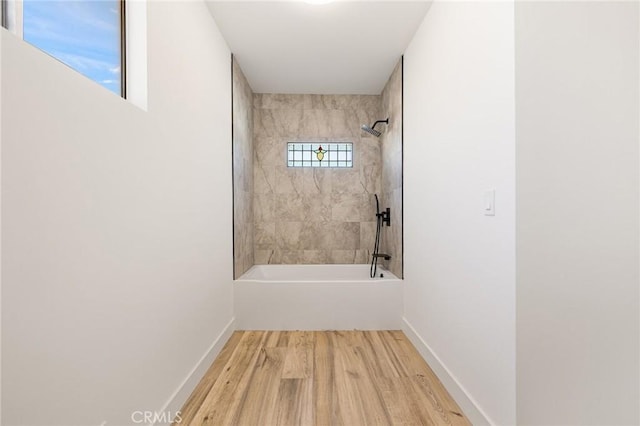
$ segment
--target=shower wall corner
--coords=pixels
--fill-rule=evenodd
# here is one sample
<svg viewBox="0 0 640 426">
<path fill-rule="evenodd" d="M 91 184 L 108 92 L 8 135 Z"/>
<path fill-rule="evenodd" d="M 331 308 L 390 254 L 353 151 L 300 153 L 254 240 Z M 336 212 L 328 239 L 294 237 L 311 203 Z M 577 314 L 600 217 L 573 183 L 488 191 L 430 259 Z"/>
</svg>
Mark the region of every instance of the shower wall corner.
<svg viewBox="0 0 640 426">
<path fill-rule="evenodd" d="M 403 278 L 403 60 L 401 59 L 394 69 L 382 92 L 382 116 L 390 118 L 389 123 L 381 137 L 382 178 L 381 183 L 381 208 L 391 208 L 391 225 L 382 229 L 380 252 L 391 254 L 391 259 L 384 261 L 384 266 L 399 278 Z"/>
<path fill-rule="evenodd" d="M 234 279 L 238 278 L 254 265 L 254 246 L 253 171 L 254 164 L 253 143 L 253 92 L 236 59 L 232 55 L 232 153 L 233 175 L 233 243 Z"/>
</svg>

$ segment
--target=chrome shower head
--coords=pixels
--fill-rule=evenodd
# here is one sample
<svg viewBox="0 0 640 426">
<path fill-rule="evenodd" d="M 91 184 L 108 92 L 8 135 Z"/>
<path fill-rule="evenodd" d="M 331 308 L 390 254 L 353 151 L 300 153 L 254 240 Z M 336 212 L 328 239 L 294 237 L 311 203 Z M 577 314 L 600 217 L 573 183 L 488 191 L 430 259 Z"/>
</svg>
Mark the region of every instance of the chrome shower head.
<svg viewBox="0 0 640 426">
<path fill-rule="evenodd" d="M 367 132 L 376 137 L 377 137 L 381 136 L 381 132 L 377 131 L 366 125 L 362 125 L 361 128 L 363 131 Z"/>
<path fill-rule="evenodd" d="M 375 130 L 376 125 L 380 123 L 383 123 L 388 124 L 389 122 L 389 118 L 385 119 L 387 120 L 379 120 L 374 123 L 373 126 L 370 127 L 366 125 L 362 125 L 361 128 L 363 131 L 367 132 L 376 137 L 380 137 L 382 133 L 379 131 Z"/>
</svg>

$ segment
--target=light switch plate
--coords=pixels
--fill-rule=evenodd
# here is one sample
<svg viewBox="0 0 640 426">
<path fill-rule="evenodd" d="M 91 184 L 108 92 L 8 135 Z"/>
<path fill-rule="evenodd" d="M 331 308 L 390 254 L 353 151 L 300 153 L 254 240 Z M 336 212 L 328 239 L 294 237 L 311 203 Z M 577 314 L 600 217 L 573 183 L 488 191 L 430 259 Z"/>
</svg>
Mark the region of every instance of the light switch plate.
<svg viewBox="0 0 640 426">
<path fill-rule="evenodd" d="M 489 191 L 485 191 L 484 202 L 484 215 L 489 216 L 495 216 L 495 190 L 487 190 Z"/>
</svg>

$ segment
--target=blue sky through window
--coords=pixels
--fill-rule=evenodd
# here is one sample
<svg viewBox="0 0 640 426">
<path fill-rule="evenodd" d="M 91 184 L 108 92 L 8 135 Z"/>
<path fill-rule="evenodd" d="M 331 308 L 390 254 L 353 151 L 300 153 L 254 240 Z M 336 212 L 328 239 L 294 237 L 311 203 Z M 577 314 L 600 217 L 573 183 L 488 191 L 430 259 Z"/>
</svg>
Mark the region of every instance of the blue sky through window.
<svg viewBox="0 0 640 426">
<path fill-rule="evenodd" d="M 86 0 L 82 1 L 48 0 L 23 0 L 23 28 L 25 40 L 119 95 L 121 94 L 120 16 L 120 0 Z"/>
</svg>

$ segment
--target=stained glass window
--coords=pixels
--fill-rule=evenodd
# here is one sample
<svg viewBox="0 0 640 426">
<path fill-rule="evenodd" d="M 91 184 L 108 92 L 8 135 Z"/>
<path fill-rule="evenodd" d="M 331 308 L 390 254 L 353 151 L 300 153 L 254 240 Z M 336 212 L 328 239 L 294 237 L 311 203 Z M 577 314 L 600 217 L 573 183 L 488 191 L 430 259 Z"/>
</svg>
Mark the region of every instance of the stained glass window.
<svg viewBox="0 0 640 426">
<path fill-rule="evenodd" d="M 326 142 L 310 143 L 290 142 L 287 149 L 288 159 L 288 167 L 315 167 L 338 168 L 348 168 L 353 167 L 353 146 L 351 142 L 345 143 Z"/>
</svg>

